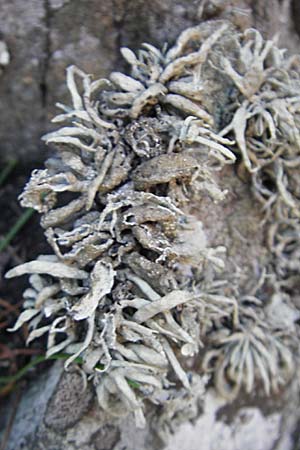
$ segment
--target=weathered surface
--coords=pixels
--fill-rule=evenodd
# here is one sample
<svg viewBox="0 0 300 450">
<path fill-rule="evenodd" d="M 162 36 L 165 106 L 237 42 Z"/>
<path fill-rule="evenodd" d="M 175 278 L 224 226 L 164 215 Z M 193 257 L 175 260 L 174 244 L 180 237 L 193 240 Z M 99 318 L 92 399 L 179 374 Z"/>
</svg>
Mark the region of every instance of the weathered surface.
<svg viewBox="0 0 300 450">
<path fill-rule="evenodd" d="M 0 151 L 1 157 L 11 158 L 16 155 L 25 157 L 31 155 L 39 156 L 39 137 L 44 125 L 43 98 L 42 91 L 44 69 L 45 39 L 46 32 L 45 13 L 43 2 L 36 0 L 25 2 L 14 0 L 10 2 L 0 0 L 0 31 L 2 39 L 6 42 L 10 55 L 10 64 L 6 67 L 1 76 L 0 89 L 0 123 L 0 138 L 1 144 Z"/>
<path fill-rule="evenodd" d="M 268 410 L 266 406 L 261 409 L 254 406 L 232 405 L 233 415 L 230 420 L 230 408 L 224 408 L 224 402 L 208 391 L 205 401 L 204 412 L 194 424 L 188 422 L 175 431 L 168 445 L 164 446 L 157 434 L 158 430 L 149 429 L 137 430 L 131 416 L 117 423 L 103 414 L 95 403 L 88 402 L 82 390 L 82 383 L 78 374 L 63 374 L 61 365 L 57 364 L 29 388 L 21 402 L 6 450 L 158 450 L 162 449 L 171 450 L 294 450 L 292 435 L 298 417 L 289 411 L 287 401 Z"/>
<path fill-rule="evenodd" d="M 62 431 L 73 426 L 77 423 L 85 412 L 89 410 L 93 398 L 93 394 L 90 384 L 85 388 L 82 376 L 76 372 L 66 372 L 60 381 L 59 388 L 51 397 L 47 409 L 47 413 L 44 422 L 47 427 L 58 431 Z"/>
<path fill-rule="evenodd" d="M 119 68 L 123 65 L 119 52 L 120 46 L 128 46 L 134 49 L 139 47 L 145 41 L 161 47 L 165 41 L 171 42 L 185 28 L 201 21 L 217 18 L 229 18 L 242 28 L 254 25 L 267 36 L 272 36 L 280 30 L 280 42 L 294 52 L 299 44 L 299 40 L 293 28 L 299 14 L 297 1 L 293 1 L 293 16 L 290 10 L 290 1 L 271 0 L 267 2 L 263 0 L 171 0 L 163 1 L 155 0 L 150 2 L 142 0 L 116 0 L 109 2 L 94 0 L 87 1 L 51 0 L 0 0 L 0 38 L 6 42 L 11 56 L 11 61 L 2 74 L 0 84 L 0 159 L 7 159 L 16 155 L 26 162 L 45 160 L 46 149 L 39 139 L 50 127 L 49 120 L 54 114 L 56 101 L 65 102 L 67 95 L 65 84 L 65 68 L 71 64 L 75 64 L 88 73 L 94 73 L 98 77 L 105 76 L 113 69 Z"/>
<path fill-rule="evenodd" d="M 60 370 L 53 369 L 47 372 L 42 375 L 37 383 L 32 384 L 23 397 L 15 418 L 17 424 L 15 430 L 14 434 L 10 436 L 11 438 L 8 445 L 8 449 L 22 448 L 29 445 L 34 446 L 36 434 L 44 419 L 48 403 L 54 392 L 61 376 Z M 9 410 L 8 414 L 12 413 Z"/>
</svg>

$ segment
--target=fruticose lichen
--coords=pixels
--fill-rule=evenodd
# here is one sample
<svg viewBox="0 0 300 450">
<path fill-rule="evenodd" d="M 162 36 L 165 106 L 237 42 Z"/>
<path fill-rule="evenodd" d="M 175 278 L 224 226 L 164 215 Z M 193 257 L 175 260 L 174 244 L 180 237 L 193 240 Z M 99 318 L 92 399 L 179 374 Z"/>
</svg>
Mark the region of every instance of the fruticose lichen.
<svg viewBox="0 0 300 450">
<path fill-rule="evenodd" d="M 8 272 L 7 278 L 30 273 L 30 287 L 24 293 L 24 309 L 13 330 L 28 322 L 30 331 L 28 342 L 47 334 L 47 356 L 63 351 L 70 355 L 65 364 L 67 370 L 80 355 L 83 361 L 82 369 L 95 386 L 100 407 L 116 417 L 133 411 L 138 425 L 143 426 L 145 401 L 162 405 L 161 423 L 196 416 L 209 374 L 213 373 L 214 384 L 221 395 L 233 400 L 242 388 L 250 392 L 262 385 L 266 394 L 276 392 L 290 380 L 295 370 L 295 362 L 290 347 L 299 314 L 289 297 L 294 277 L 299 274 L 299 211 L 300 185 L 296 175 L 300 164 L 300 72 L 297 60 L 287 58 L 274 41 L 265 41 L 256 29 L 238 33 L 229 23 L 211 22 L 188 29 L 181 34 L 173 47 L 160 49 L 145 43 L 137 54 L 125 47 L 120 51 L 131 68 L 129 75 L 114 71 L 108 79 L 95 80 L 74 66 L 67 68 L 67 83 L 72 99 L 71 106 L 57 105 L 63 111 L 52 122 L 68 124 L 42 138 L 57 148 L 56 155 L 47 160 L 45 170 L 35 170 L 21 197 L 21 205 L 34 208 L 42 214 L 41 223 L 54 254 L 43 255 Z M 189 212 L 189 204 L 209 195 L 213 202 L 223 201 L 227 193 L 218 186 L 218 173 L 227 164 L 236 165 L 240 176 L 251 182 L 254 195 L 263 205 L 268 246 L 274 255 L 272 275 L 276 292 L 269 296 L 260 288 L 270 283 L 265 267 L 256 290 L 241 297 L 227 287 L 222 272 L 226 266 L 226 247 L 209 247 L 202 223 Z M 188 361 L 197 359 L 200 349 L 203 361 L 201 373 L 194 371 Z"/>
</svg>

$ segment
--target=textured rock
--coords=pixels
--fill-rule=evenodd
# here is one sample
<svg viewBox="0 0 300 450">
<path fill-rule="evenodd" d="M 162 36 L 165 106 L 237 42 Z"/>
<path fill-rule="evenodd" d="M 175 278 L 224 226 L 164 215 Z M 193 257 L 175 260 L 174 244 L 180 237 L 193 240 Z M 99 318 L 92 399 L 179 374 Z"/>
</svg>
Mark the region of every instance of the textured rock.
<svg viewBox="0 0 300 450">
<path fill-rule="evenodd" d="M 42 425 L 49 401 L 56 389 L 62 373 L 61 365 L 55 365 L 50 371 L 46 372 L 40 377 L 38 381 L 32 383 L 26 391 L 26 395 L 23 396 L 18 409 L 8 445 L 6 450 L 13 450 L 30 448 L 34 448 L 36 437 L 39 429 Z"/>
<path fill-rule="evenodd" d="M 93 398 L 93 394 L 90 384 L 85 388 L 82 376 L 76 372 L 65 372 L 56 391 L 52 396 L 47 407 L 47 410 L 45 418 L 45 425 L 55 431 L 62 431 L 75 425 L 79 421 L 86 411 L 88 411 Z"/>
<path fill-rule="evenodd" d="M 164 450 L 293 450 L 292 434 L 297 420 L 297 414 L 291 413 L 287 400 L 266 412 L 256 406 L 247 406 L 232 405 L 235 414 L 226 415 L 225 403 L 208 390 L 205 401 L 204 412 L 195 423 L 184 423 L 172 436 L 167 446 L 163 445 L 157 434 L 160 430 L 147 428 L 140 430 L 136 429 L 133 418 L 129 416 L 118 423 L 104 415 L 96 404 L 92 404 L 81 394 L 81 400 L 73 392 L 83 386 L 79 374 L 63 374 L 61 364 L 56 364 L 28 389 L 22 400 L 11 432 L 8 450 Z M 79 402 L 74 403 L 75 396 Z"/>
<path fill-rule="evenodd" d="M 45 69 L 44 65 L 46 50 L 46 15 L 44 5 L 40 0 L 32 0 L 25 2 L 17 0 L 8 1 L 0 0 L 0 29 L 1 37 L 6 43 L 11 57 L 10 64 L 3 70 L 0 83 L 0 143 L 0 155 L 10 158 L 17 154 L 24 157 L 38 154 L 40 133 L 44 126 L 44 107 L 43 90 Z"/>
<path fill-rule="evenodd" d="M 282 44 L 294 51 L 300 42 L 293 28 L 294 24 L 289 5 L 290 1 L 271 0 L 267 2 L 263 0 L 154 0 L 150 2 L 143 0 L 114 0 L 110 2 L 95 0 L 84 1 L 53 0 L 0 0 L 0 38 L 6 42 L 11 56 L 11 62 L 5 69 L 0 80 L 0 159 L 16 156 L 27 162 L 44 160 L 46 151 L 39 138 L 49 129 L 49 120 L 54 114 L 54 103 L 66 101 L 65 68 L 74 63 L 87 72 L 105 77 L 112 69 L 120 68 L 123 64 L 119 51 L 120 46 L 128 46 L 136 49 L 144 41 L 161 46 L 166 41 L 170 42 L 185 28 L 197 23 L 202 19 L 229 18 L 242 28 L 254 25 L 268 36 L 272 36 L 280 30 Z M 293 13 L 299 14 L 297 1 L 293 0 Z"/>
<path fill-rule="evenodd" d="M 290 450 L 294 449 L 294 445 L 291 433 L 295 426 L 295 421 L 290 422 L 288 427 L 285 422 L 288 415 L 287 410 L 281 408 L 276 411 L 265 414 L 257 407 L 236 407 L 233 419 L 229 422 L 225 420 L 225 416 L 218 417 L 219 413 L 222 409 L 222 405 L 219 400 L 212 395 L 212 393 L 208 393 L 205 406 L 204 413 L 193 425 L 189 423 L 183 424 L 171 439 L 165 450 L 233 450 Z"/>
</svg>

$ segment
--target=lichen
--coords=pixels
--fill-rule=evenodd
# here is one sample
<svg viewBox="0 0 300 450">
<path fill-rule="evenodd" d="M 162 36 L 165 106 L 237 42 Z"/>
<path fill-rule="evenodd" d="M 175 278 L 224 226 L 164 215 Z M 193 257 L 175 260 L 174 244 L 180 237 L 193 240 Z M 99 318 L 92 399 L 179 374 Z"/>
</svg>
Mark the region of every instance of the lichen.
<svg viewBox="0 0 300 450">
<path fill-rule="evenodd" d="M 294 372 L 290 332 L 299 316 L 289 297 L 289 279 L 299 272 L 299 185 L 296 174 L 300 159 L 299 118 L 299 71 L 296 61 L 286 57 L 273 41 L 265 42 L 256 29 L 239 33 L 229 23 L 211 22 L 183 31 L 172 48 L 159 49 L 144 43 L 137 55 L 125 47 L 120 51 L 131 68 L 130 75 L 114 71 L 108 79 L 95 80 L 73 65 L 67 69 L 67 83 L 72 99 L 72 106 L 57 105 L 62 111 L 52 122 L 66 124 L 43 137 L 47 143 L 56 145 L 56 155 L 47 160 L 45 169 L 34 171 L 21 197 L 21 205 L 34 208 L 42 214 L 41 223 L 54 254 L 43 255 L 8 272 L 7 278 L 29 273 L 30 287 L 24 293 L 24 309 L 13 330 L 28 322 L 30 331 L 28 342 L 47 334 L 47 356 L 63 351 L 70 355 L 65 364 L 67 370 L 81 355 L 84 373 L 94 384 L 100 406 L 110 414 L 118 417 L 133 411 L 139 426 L 144 426 L 144 402 L 163 405 L 159 421 L 161 428 L 168 427 L 174 419 L 195 417 L 210 373 L 219 393 L 232 401 L 243 388 L 249 393 L 261 385 L 267 395 L 287 384 Z M 226 247 L 210 247 L 202 223 L 189 212 L 189 204 L 209 195 L 213 203 L 221 201 L 228 195 L 218 184 L 218 173 L 227 164 L 237 164 L 239 173 L 248 172 L 255 197 L 263 204 L 270 251 L 276 256 L 272 272 L 275 277 L 276 296 L 266 296 L 268 277 L 264 277 L 254 293 L 239 297 L 236 290 L 225 288 Z M 186 361 L 198 358 L 200 348 L 203 361 L 201 374 L 190 368 Z M 287 321 L 283 328 L 274 317 L 274 304 L 286 312 Z"/>
</svg>

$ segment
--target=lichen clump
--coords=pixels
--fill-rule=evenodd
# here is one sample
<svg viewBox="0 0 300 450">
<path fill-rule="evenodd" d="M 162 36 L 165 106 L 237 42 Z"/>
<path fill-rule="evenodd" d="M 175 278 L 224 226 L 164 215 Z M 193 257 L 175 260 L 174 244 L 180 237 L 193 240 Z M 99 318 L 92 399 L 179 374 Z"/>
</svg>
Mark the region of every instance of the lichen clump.
<svg viewBox="0 0 300 450">
<path fill-rule="evenodd" d="M 291 379 L 295 366 L 289 346 L 289 337 L 300 315 L 289 299 L 287 284 L 299 269 L 299 185 L 295 174 L 300 160 L 300 134 L 299 72 L 296 60 L 289 60 L 273 41 L 265 41 L 255 29 L 239 33 L 228 23 L 213 22 L 185 30 L 170 49 L 159 49 L 145 43 L 136 55 L 126 47 L 120 50 L 131 69 L 129 75 L 114 71 L 108 79 L 94 80 L 75 66 L 67 68 L 67 83 L 72 99 L 72 106 L 57 105 L 63 111 L 52 122 L 69 124 L 43 137 L 45 141 L 57 147 L 56 155 L 47 160 L 45 170 L 35 170 L 21 197 L 21 205 L 32 207 L 42 214 L 41 223 L 54 254 L 43 255 L 8 272 L 8 277 L 30 274 L 30 288 L 24 292 L 24 310 L 13 330 L 28 322 L 30 331 L 28 342 L 47 334 L 47 356 L 64 351 L 70 355 L 65 364 L 66 370 L 81 357 L 83 371 L 95 386 L 100 406 L 110 414 L 118 417 L 133 411 L 138 425 L 143 426 L 145 401 L 164 405 L 162 416 L 171 419 L 196 415 L 207 377 L 202 375 L 214 373 L 214 386 L 228 399 L 234 399 L 242 388 L 251 393 L 256 386 L 262 386 L 266 394 L 276 392 Z M 222 272 L 226 264 L 226 247 L 209 247 L 202 223 L 189 212 L 189 205 L 204 197 L 211 197 L 212 203 L 222 201 L 227 194 L 218 185 L 218 175 L 223 166 L 238 164 L 238 170 L 250 179 L 254 194 L 263 204 L 271 251 L 277 256 L 272 272 L 276 279 L 277 292 L 259 299 L 257 293 L 268 278 L 263 275 L 260 285 L 251 294 L 238 298 L 236 290 L 227 288 Z M 201 375 L 192 369 L 191 361 L 196 359 L 201 348 L 204 355 Z M 286 312 L 283 319 L 275 316 L 275 306 Z"/>
</svg>

